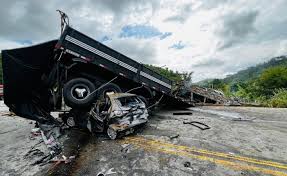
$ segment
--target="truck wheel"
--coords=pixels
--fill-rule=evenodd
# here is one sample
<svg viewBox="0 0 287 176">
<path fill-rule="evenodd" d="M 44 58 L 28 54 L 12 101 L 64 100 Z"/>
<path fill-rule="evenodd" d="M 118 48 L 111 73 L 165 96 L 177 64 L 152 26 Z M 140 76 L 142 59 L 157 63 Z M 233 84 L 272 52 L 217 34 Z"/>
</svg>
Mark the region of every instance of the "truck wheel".
<svg viewBox="0 0 287 176">
<path fill-rule="evenodd" d="M 94 98 L 94 96 L 87 96 L 90 95 L 95 89 L 95 87 L 93 83 L 88 80 L 84 78 L 76 78 L 69 81 L 64 85 L 63 92 L 63 96 L 66 104 L 71 107 L 85 107 L 89 105 L 93 102 Z"/>
<path fill-rule="evenodd" d="M 113 83 L 109 83 L 103 87 L 102 88 L 98 90 L 98 97 L 100 98 L 105 97 L 107 92 L 121 93 L 122 92 L 121 88 L 117 85 Z"/>
</svg>

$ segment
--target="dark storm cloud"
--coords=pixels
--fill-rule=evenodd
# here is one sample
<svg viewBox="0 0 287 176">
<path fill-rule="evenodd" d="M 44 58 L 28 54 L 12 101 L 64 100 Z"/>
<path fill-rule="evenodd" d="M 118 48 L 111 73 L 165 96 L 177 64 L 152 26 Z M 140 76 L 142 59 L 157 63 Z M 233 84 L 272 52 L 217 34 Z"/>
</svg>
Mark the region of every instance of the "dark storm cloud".
<svg viewBox="0 0 287 176">
<path fill-rule="evenodd" d="M 250 12 L 245 12 L 237 14 L 229 14 L 223 17 L 222 21 L 223 21 L 220 27 L 216 33 L 222 38 L 222 43 L 221 41 L 218 45 L 218 49 L 220 50 L 231 47 L 235 44 L 236 44 L 242 41 L 247 38 L 249 34 L 254 33 L 256 32 L 255 23 L 257 17 L 259 13 L 258 11 L 248 11 Z"/>
<path fill-rule="evenodd" d="M 18 1 L 10 0 L 8 1 L 1 1 L 0 12 L 0 20 L 1 24 L 0 31 L 0 37 L 3 38 L 13 40 L 26 40 L 37 39 L 42 38 L 46 36 L 52 36 L 56 37 L 57 31 L 55 25 L 57 24 L 52 21 L 56 21 L 56 14 L 55 10 L 51 8 L 48 4 L 44 4 L 43 1 Z"/>
<path fill-rule="evenodd" d="M 158 5 L 157 1 L 148 2 L 141 0 L 130 1 L 128 0 L 115 1 L 111 0 L 86 0 L 78 1 L 74 0 L 65 2 L 61 1 L 49 1 L 49 2 L 37 0 L 22 1 L 12 0 L 1 1 L 0 10 L 0 20 L 1 24 L 0 31 L 0 38 L 2 38 L 16 41 L 19 40 L 44 40 L 58 38 L 60 30 L 59 21 L 59 17 L 55 10 L 61 9 L 69 15 L 72 26 L 89 33 L 94 36 L 104 33 L 103 28 L 103 24 L 99 22 L 104 21 L 104 20 L 100 13 L 113 15 L 113 23 L 115 27 L 121 25 L 129 11 L 134 10 L 139 10 L 144 5 L 148 4 L 152 9 L 156 9 Z M 90 16 L 97 18 L 97 20 L 89 21 L 80 17 L 81 10 L 87 10 Z M 99 16 L 93 16 L 94 11 Z"/>
</svg>

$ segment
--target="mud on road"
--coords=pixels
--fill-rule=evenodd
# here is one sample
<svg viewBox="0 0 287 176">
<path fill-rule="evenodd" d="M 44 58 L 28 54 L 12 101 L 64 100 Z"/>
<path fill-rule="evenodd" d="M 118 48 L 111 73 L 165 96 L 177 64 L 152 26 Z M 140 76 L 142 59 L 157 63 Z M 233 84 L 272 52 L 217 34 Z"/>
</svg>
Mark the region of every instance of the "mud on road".
<svg viewBox="0 0 287 176">
<path fill-rule="evenodd" d="M 287 175 L 287 140 L 286 136 L 287 132 L 287 109 L 254 108 L 238 107 L 224 107 L 201 107 L 191 108 L 193 115 L 173 115 L 173 113 L 179 111 L 161 111 L 150 117 L 149 123 L 135 134 L 131 135 L 118 140 L 110 140 L 104 135 L 90 136 L 83 141 L 73 142 L 83 144 L 75 161 L 72 165 L 67 166 L 63 165 L 61 169 L 68 169 L 67 172 L 53 172 L 63 175 L 96 175 L 100 172 L 104 172 L 112 168 L 115 173 L 110 175 L 274 175 L 276 176 Z M 2 134 L 0 143 L 2 159 L 0 165 L 0 171 L 1 175 L 21 175 L 21 173 L 30 173 L 24 175 L 43 175 L 53 165 L 48 165 L 44 167 L 34 166 L 38 169 L 31 167 L 23 169 L 25 167 L 16 167 L 13 171 L 13 166 L 23 163 L 23 160 L 16 161 L 13 157 L 16 157 L 24 153 L 23 149 L 18 150 L 13 141 L 2 140 L 5 138 L 18 135 L 12 132 Z M 208 125 L 210 129 L 202 130 L 192 125 L 183 123 L 184 122 L 196 121 Z M 3 122 L 12 117 L 1 117 L 1 132 L 13 124 L 5 122 L 5 127 L 2 126 Z M 29 129 L 29 123 L 20 125 L 17 130 Z M 23 135 L 17 138 L 25 138 L 24 132 L 29 132 L 28 131 L 22 131 Z M 24 145 L 30 145 L 28 140 Z M 6 161 L 12 161 L 9 165 Z M 69 136 L 73 138 L 77 136 Z M 6 160 L 4 164 L 2 160 Z"/>
</svg>

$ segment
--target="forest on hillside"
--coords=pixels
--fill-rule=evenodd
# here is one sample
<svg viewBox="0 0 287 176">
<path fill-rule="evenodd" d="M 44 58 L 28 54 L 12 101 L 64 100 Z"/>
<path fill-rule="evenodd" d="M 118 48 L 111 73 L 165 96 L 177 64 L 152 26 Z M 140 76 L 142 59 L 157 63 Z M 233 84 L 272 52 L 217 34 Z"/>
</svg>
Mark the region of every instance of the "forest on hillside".
<svg viewBox="0 0 287 176">
<path fill-rule="evenodd" d="M 269 61 L 265 63 L 254 66 L 238 72 L 223 79 L 215 79 L 203 81 L 197 84 L 204 87 L 211 87 L 223 91 L 227 96 L 232 97 L 237 97 L 245 101 L 251 102 L 255 102 L 259 103 L 264 106 L 277 107 L 287 107 L 287 56 L 281 56 L 279 57 L 273 58 Z"/>
</svg>

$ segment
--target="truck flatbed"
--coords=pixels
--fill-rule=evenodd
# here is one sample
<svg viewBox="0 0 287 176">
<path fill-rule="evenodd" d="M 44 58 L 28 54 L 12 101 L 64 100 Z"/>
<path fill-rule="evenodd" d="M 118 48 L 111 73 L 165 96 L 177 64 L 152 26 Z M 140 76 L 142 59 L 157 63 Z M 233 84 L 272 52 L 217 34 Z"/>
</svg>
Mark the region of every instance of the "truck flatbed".
<svg viewBox="0 0 287 176">
<path fill-rule="evenodd" d="M 155 90 L 162 92 L 166 94 L 170 94 L 172 86 L 172 81 L 157 73 L 151 70 L 142 64 L 120 53 L 97 41 L 68 26 L 67 25 L 65 30 L 58 41 L 57 46 L 63 49 L 67 52 L 73 55 L 78 58 L 80 58 L 89 63 L 95 64 L 105 69 L 107 69 L 117 74 L 125 77 L 131 80 L 149 87 Z"/>
</svg>

